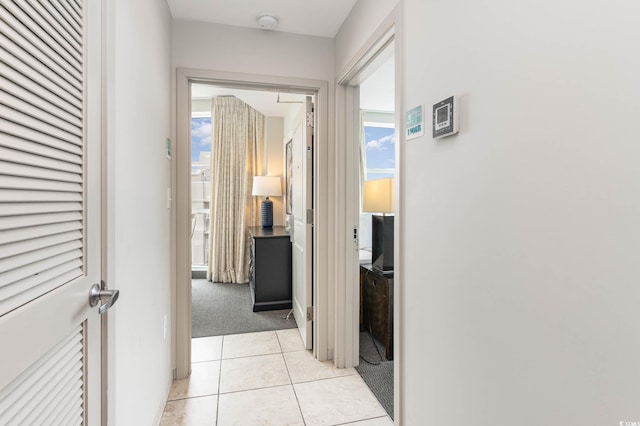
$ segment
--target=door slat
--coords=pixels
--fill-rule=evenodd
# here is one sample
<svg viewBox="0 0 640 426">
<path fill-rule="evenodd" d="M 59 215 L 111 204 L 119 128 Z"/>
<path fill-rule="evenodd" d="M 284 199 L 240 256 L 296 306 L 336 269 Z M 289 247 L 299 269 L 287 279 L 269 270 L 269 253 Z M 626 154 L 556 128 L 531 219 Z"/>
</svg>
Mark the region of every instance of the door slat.
<svg viewBox="0 0 640 426">
<path fill-rule="evenodd" d="M 16 190 L 0 189 L 0 202 L 9 202 L 13 203 L 18 202 L 63 202 L 67 201 L 72 202 L 79 202 L 83 200 L 81 193 L 72 193 L 48 191 L 24 191 Z"/>
<path fill-rule="evenodd" d="M 6 51 L 9 55 L 17 52 L 17 56 L 9 56 L 0 63 L 0 74 L 4 81 L 11 81 L 33 92 L 52 102 L 57 102 L 59 107 L 79 118 L 82 118 L 82 105 L 79 96 L 81 88 L 75 86 L 73 79 L 65 79 L 65 71 L 57 68 L 52 64 L 44 62 L 30 68 L 26 67 L 31 55 L 15 48 L 16 52 L 11 52 L 12 43 L 0 32 L 0 52 Z"/>
<path fill-rule="evenodd" d="M 16 216 L 0 217 L 0 230 L 2 230 L 6 241 L 10 239 L 10 233 L 12 229 L 18 232 L 16 233 L 24 232 L 38 226 L 52 224 L 71 223 L 76 222 L 76 226 L 82 227 L 81 218 L 82 220 L 82 215 L 80 211 L 74 211 L 70 212 L 66 212 L 28 215 L 20 216 Z"/>
<path fill-rule="evenodd" d="M 77 30 L 78 23 L 67 17 L 63 16 L 68 14 L 64 8 L 60 9 L 52 4 L 56 4 L 59 2 L 40 2 L 32 0 L 27 0 L 27 1 L 33 9 L 37 10 L 39 14 L 45 18 L 51 27 L 55 28 L 56 32 L 68 42 L 72 46 L 75 51 L 81 52 L 81 48 L 82 44 L 81 35 Z"/>
<path fill-rule="evenodd" d="M 76 118 L 82 121 L 82 110 L 80 106 L 80 101 L 67 93 L 60 90 L 56 91 L 54 86 L 50 84 L 45 88 L 38 82 L 28 77 L 30 72 L 18 71 L 5 64 L 0 61 L 0 74 L 4 77 L 5 81 L 10 82 L 35 95 L 66 112 L 71 116 Z M 0 35 L 0 41 L 3 38 Z"/>
<path fill-rule="evenodd" d="M 31 118 L 37 118 L 41 123 L 45 123 L 53 128 L 58 130 L 80 138 L 82 137 L 82 129 L 69 123 L 63 119 L 61 119 L 46 109 L 41 109 L 19 98 L 12 95 L 7 94 L 0 99 L 2 104 L 11 109 L 20 111 L 25 115 Z"/>
<path fill-rule="evenodd" d="M 44 258 L 25 266 L 14 268 L 4 273 L 0 277 L 0 293 L 5 294 L 4 292 L 13 293 L 12 285 L 18 283 L 19 281 L 29 277 L 36 276 L 49 269 L 69 261 L 81 258 L 82 254 L 82 250 L 71 250 L 48 258 Z"/>
<path fill-rule="evenodd" d="M 44 214 L 51 213 L 74 212 L 82 212 L 82 203 L 6 203 L 4 204 L 0 204 L 0 219 L 3 220 L 7 218 L 7 216 L 18 216 Z M 21 218 L 13 218 L 11 219 L 16 226 L 12 227 L 0 227 L 0 229 L 10 229 L 24 227 L 20 222 Z M 50 223 L 45 216 L 41 216 L 42 221 L 38 224 Z M 38 223 L 34 220 L 29 222 Z"/>
<path fill-rule="evenodd" d="M 23 286 L 12 288 L 17 291 L 11 293 L 7 292 L 8 298 L 0 297 L 0 311 L 5 312 L 9 312 L 24 305 L 29 302 L 73 280 L 82 276 L 81 263 L 80 259 L 75 261 L 60 265 L 37 276 L 20 282 Z"/>
<path fill-rule="evenodd" d="M 21 23 L 17 23 L 13 20 L 7 19 L 7 15 L 1 15 L 0 20 L 3 24 L 0 31 L 5 36 L 1 40 L 0 46 L 13 56 L 4 58 L 4 62 L 18 71 L 22 70 L 20 63 L 30 67 L 24 70 L 32 81 L 39 82 L 43 79 L 37 76 L 47 76 L 56 84 L 63 88 L 68 85 L 71 89 L 70 93 L 80 102 L 82 98 L 80 93 L 82 89 L 81 82 L 77 76 L 77 70 L 70 64 L 59 56 L 56 51 L 31 32 L 28 27 Z M 35 57 L 39 63 L 32 63 Z"/>
<path fill-rule="evenodd" d="M 59 234 L 24 241 L 6 246 L 2 245 L 0 247 L 0 259 L 6 258 L 35 250 L 39 248 L 49 247 L 55 245 L 64 243 L 82 238 L 82 234 L 77 231 L 72 231 Z"/>
<path fill-rule="evenodd" d="M 47 180 L 12 176 L 4 176 L 0 181 L 0 188 L 8 189 L 29 190 L 39 190 L 37 189 L 48 191 L 69 192 L 82 193 L 82 185 L 79 183 L 73 183 Z"/>
<path fill-rule="evenodd" d="M 4 91 L 9 95 L 19 99 L 26 103 L 55 117 L 76 128 L 81 128 L 82 124 L 81 118 L 73 115 L 59 105 L 44 97 L 40 94 L 36 94 L 15 83 L 9 79 L 4 79 L 2 86 Z"/>
<path fill-rule="evenodd" d="M 41 156 L 11 149 L 0 146 L 0 156 L 4 161 L 55 170 L 71 173 L 81 174 L 82 170 L 81 166 L 77 164 L 71 164 L 67 162 Z"/>
<path fill-rule="evenodd" d="M 80 165 L 82 164 L 82 158 L 81 153 L 73 154 L 67 151 L 54 148 L 17 137 L 13 135 L 2 134 L 0 137 L 0 145 L 14 150 L 21 151 L 53 159 Z M 9 173 L 1 173 L 5 170 L 0 169 L 0 173 L 5 174 L 11 174 Z M 79 147 L 73 146 L 76 148 L 81 149 Z"/>
<path fill-rule="evenodd" d="M 49 135 L 67 142 L 82 146 L 82 137 L 77 135 L 72 134 L 46 122 L 39 120 L 36 116 L 32 116 L 23 111 L 13 109 L 7 105 L 0 103 L 0 117 L 18 124 L 27 128 L 35 129 Z"/>
<path fill-rule="evenodd" d="M 63 221 L 61 222 L 52 222 L 48 224 L 32 226 L 26 228 L 10 229 L 2 232 L 2 241 L 6 244 L 29 240 L 71 231 L 82 230 L 82 223 L 79 221 L 68 222 L 70 221 Z"/>
<path fill-rule="evenodd" d="M 6 272 L 12 269 L 21 268 L 32 264 L 43 258 L 49 258 L 62 255 L 71 251 L 82 247 L 82 240 L 75 240 L 35 250 L 18 255 L 9 257 L 4 259 L 0 259 L 0 273 Z"/>
<path fill-rule="evenodd" d="M 68 21 L 74 29 L 78 30 L 80 35 L 82 26 L 83 28 L 82 16 L 79 10 L 76 9 L 71 5 L 75 2 L 63 1 L 54 3 L 56 7 L 62 14 L 62 11 L 66 11 L 65 17 L 68 16 L 71 20 Z M 41 2 L 47 0 L 40 0 Z M 73 25 L 74 21 L 76 25 Z"/>
<path fill-rule="evenodd" d="M 21 26 L 27 29 L 20 31 L 25 34 L 29 34 L 41 40 L 51 49 L 56 52 L 57 57 L 65 61 L 78 72 L 82 72 L 82 68 L 81 55 L 62 45 L 55 39 L 55 32 L 53 35 L 47 32 L 43 27 L 43 19 L 35 13 L 32 17 L 17 5 L 23 6 L 27 3 L 20 3 L 16 4 L 9 2 L 4 2 L 0 4 L 10 13 L 2 15 L 6 17 L 6 21 L 14 28 Z"/>
<path fill-rule="evenodd" d="M 82 325 L 78 325 L 69 334 L 47 352 L 29 368 L 4 388 L 0 390 L 0 424 L 6 425 L 21 424 L 56 424 L 51 421 L 55 418 L 72 419 L 71 414 L 82 417 L 84 405 L 83 397 L 84 361 L 84 342 Z"/>
<path fill-rule="evenodd" d="M 20 164 L 6 162 L 0 160 L 0 169 L 5 175 L 29 177 L 66 182 L 71 182 L 82 183 L 82 176 L 79 174 L 41 168 Z"/>
<path fill-rule="evenodd" d="M 59 391 L 71 393 L 76 389 L 63 388 L 59 389 L 60 382 L 65 383 L 65 376 L 82 377 L 80 369 L 82 356 L 79 352 L 82 344 L 78 343 L 71 347 L 65 348 L 65 352 L 46 363 L 49 370 L 41 370 L 27 379 L 18 389 L 21 393 L 21 398 L 14 398 L 6 414 L 11 417 L 11 421 L 17 424 L 24 424 L 26 417 L 51 398 L 52 392 Z"/>
<path fill-rule="evenodd" d="M 67 142 L 46 134 L 0 118 L 0 136 L 9 135 L 24 139 L 28 141 L 40 144 L 77 155 L 82 155 L 82 147 L 79 145 Z M 3 158 L 0 157 L 1 162 Z"/>
</svg>

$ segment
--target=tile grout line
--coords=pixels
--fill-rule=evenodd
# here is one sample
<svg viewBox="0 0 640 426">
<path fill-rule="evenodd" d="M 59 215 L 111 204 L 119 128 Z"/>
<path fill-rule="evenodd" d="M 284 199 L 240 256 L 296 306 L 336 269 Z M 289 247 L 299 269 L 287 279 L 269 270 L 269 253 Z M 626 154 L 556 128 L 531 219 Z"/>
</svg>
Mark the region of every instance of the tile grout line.
<svg viewBox="0 0 640 426">
<path fill-rule="evenodd" d="M 273 331 L 276 337 L 277 342 L 280 349 L 280 353 L 283 353 L 282 345 L 280 341 L 280 338 L 276 330 Z"/>
<path fill-rule="evenodd" d="M 221 354 L 221 368 L 222 366 L 222 361 L 231 361 L 245 359 L 249 358 L 270 357 L 277 355 L 281 355 L 281 359 L 282 359 L 284 363 L 286 369 L 286 363 L 284 360 L 283 353 L 281 349 L 277 333 L 275 335 L 278 346 L 280 348 L 280 352 L 276 352 L 235 357 L 225 358 Z M 282 385 L 272 385 L 260 387 L 224 392 L 221 391 L 221 371 L 220 373 L 219 386 L 218 391 L 218 395 L 223 394 L 230 394 L 248 391 L 250 391 L 277 387 L 291 385 L 291 383 Z M 275 332 L 275 330 L 271 330 L 264 333 Z M 223 346 L 224 344 L 224 338 L 223 340 Z M 227 335 L 230 336 L 235 336 L 233 335 Z"/>
<path fill-rule="evenodd" d="M 204 363 L 211 362 L 219 361 L 221 359 L 215 359 L 211 360 L 205 360 L 192 362 L 192 366 L 194 364 L 200 364 Z"/>
<path fill-rule="evenodd" d="M 385 408 L 382 404 L 381 402 L 367 383 L 362 376 L 358 373 L 357 375 L 364 384 L 366 388 L 382 410 L 386 413 L 387 417 L 391 418 L 390 417 Z"/>
<path fill-rule="evenodd" d="M 356 424 L 357 423 L 372 420 L 384 418 L 391 418 L 387 415 L 385 416 L 380 416 L 372 417 L 360 420 L 355 421 Z M 345 423 L 340 423 L 332 425 L 333 426 L 341 426 L 353 424 L 354 422 L 343 422 Z"/>
<path fill-rule="evenodd" d="M 237 359 L 253 357 L 255 356 L 270 355 L 281 353 L 283 352 L 276 332 L 278 330 L 270 330 L 268 331 L 264 331 L 248 333 L 233 334 L 222 336 L 223 338 L 226 337 L 245 335 L 252 334 L 266 334 L 271 333 L 275 334 L 276 340 L 278 342 L 278 346 L 279 350 L 275 352 L 263 353 L 252 354 L 236 356 L 230 356 L 223 359 Z M 255 345 L 255 341 L 251 345 Z M 224 357 L 221 355 L 221 359 Z"/>
<path fill-rule="evenodd" d="M 297 384 L 304 384 L 323 381 L 338 379 L 349 377 L 358 376 L 357 372 L 356 374 L 347 374 L 338 376 L 330 377 L 326 377 L 308 380 L 301 381 L 294 383 Z M 366 386 L 366 381 L 365 384 Z"/>
<path fill-rule="evenodd" d="M 296 389 L 291 377 L 288 366 L 285 358 L 285 366 L 291 382 L 291 387 L 293 391 L 300 414 L 303 421 L 303 424 L 306 426 L 306 420 L 301 408 L 299 399 L 297 394 Z M 284 354 L 283 357 L 284 359 Z"/>
<path fill-rule="evenodd" d="M 177 399 L 168 400 L 167 403 L 170 402 L 181 401 L 189 399 L 199 398 L 216 396 L 219 393 L 204 393 L 206 394 L 196 395 L 187 395 L 183 397 L 175 398 Z"/>
<path fill-rule="evenodd" d="M 349 374 L 351 375 L 340 376 L 338 377 L 324 378 L 302 382 L 296 383 L 297 384 L 306 384 L 319 382 L 332 380 L 336 380 L 346 378 L 357 377 L 361 381 L 364 386 L 363 389 L 366 389 L 369 393 L 378 406 L 385 414 L 366 418 L 348 422 L 344 423 L 338 423 L 331 426 L 337 426 L 350 424 L 354 422 L 360 422 L 384 417 L 390 419 L 393 423 L 394 421 L 386 411 L 381 403 L 373 393 L 369 387 L 359 374 Z M 295 391 L 295 385 L 294 387 L 294 393 Z"/>
<path fill-rule="evenodd" d="M 285 366 L 289 379 L 291 383 L 291 387 L 294 394 L 303 423 L 306 426 L 306 421 L 303 414 L 298 397 L 288 365 L 283 351 L 282 355 Z M 276 334 L 279 343 L 280 345 L 280 339 L 277 333 Z"/>
<path fill-rule="evenodd" d="M 267 353 L 250 355 L 231 357 L 225 358 L 225 360 L 232 360 L 248 358 L 256 357 L 261 356 L 276 355 L 284 352 L 270 352 L 272 353 Z"/>
<path fill-rule="evenodd" d="M 215 421 L 215 425 L 219 424 L 218 423 L 219 414 L 220 410 L 220 393 L 221 387 L 222 365 L 223 361 L 224 339 L 225 341 L 224 336 L 222 336 L 222 339 L 220 351 L 220 358 L 219 375 L 218 380 L 217 399 L 216 416 Z"/>
<path fill-rule="evenodd" d="M 233 394 L 249 392 L 258 391 L 266 389 L 270 389 L 289 386 L 292 386 L 292 384 L 281 384 L 279 385 L 270 385 L 262 387 L 252 388 L 239 390 L 235 390 L 227 392 L 225 392 L 219 395 L 229 395 Z"/>
</svg>

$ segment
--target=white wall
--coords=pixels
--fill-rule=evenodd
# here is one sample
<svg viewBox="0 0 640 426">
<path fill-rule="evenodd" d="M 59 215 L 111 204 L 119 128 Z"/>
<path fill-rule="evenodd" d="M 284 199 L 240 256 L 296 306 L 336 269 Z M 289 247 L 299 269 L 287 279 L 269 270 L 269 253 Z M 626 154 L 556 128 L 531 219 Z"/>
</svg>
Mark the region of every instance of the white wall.
<svg viewBox="0 0 640 426">
<path fill-rule="evenodd" d="M 428 121 L 432 104 L 453 94 L 460 94 L 460 135 L 437 141 L 428 136 L 404 142 L 402 178 L 404 292 L 402 318 L 405 379 L 403 390 L 406 425 L 612 425 L 640 419 L 639 316 L 640 190 L 640 128 L 636 120 L 640 106 L 640 63 L 638 53 L 640 3 L 613 0 L 604 5 L 567 0 L 539 1 L 403 0 L 403 110 L 424 103 Z"/>
<path fill-rule="evenodd" d="M 108 277 L 110 286 L 120 289 L 120 300 L 109 312 L 109 349 L 110 353 L 109 378 L 109 424 L 128 425 L 158 424 L 172 378 L 171 363 L 170 333 L 164 334 L 165 315 L 170 322 L 170 211 L 166 206 L 166 192 L 170 184 L 170 164 L 165 155 L 165 141 L 170 135 L 171 17 L 166 2 L 151 0 L 135 1 L 118 0 L 108 5 L 108 28 L 109 36 L 107 82 L 108 112 Z"/>
<path fill-rule="evenodd" d="M 173 67 L 185 67 L 212 70 L 325 80 L 331 84 L 333 79 L 333 39 L 289 34 L 279 32 L 189 21 L 173 20 Z"/>
</svg>

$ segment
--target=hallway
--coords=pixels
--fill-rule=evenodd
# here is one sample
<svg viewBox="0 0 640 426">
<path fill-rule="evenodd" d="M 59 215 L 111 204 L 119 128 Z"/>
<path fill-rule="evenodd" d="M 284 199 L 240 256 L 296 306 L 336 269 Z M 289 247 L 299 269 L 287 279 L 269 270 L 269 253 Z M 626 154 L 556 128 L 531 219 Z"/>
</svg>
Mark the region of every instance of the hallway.
<svg viewBox="0 0 640 426">
<path fill-rule="evenodd" d="M 192 339 L 192 373 L 191 378 L 174 382 L 165 409 L 161 425 L 357 425 L 381 426 L 394 424 L 354 368 L 337 370 L 330 362 L 319 362 L 304 348 L 297 329 L 198 338 Z"/>
</svg>

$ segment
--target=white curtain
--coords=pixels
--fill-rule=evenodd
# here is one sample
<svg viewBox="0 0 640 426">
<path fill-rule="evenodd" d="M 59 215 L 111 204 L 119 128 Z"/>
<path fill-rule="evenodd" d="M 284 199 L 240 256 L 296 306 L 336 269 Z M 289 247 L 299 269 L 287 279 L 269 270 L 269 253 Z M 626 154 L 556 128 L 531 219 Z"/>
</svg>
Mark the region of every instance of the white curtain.
<svg viewBox="0 0 640 426">
<path fill-rule="evenodd" d="M 212 99 L 212 149 L 211 160 L 210 247 L 207 280 L 224 283 L 243 283 L 248 281 L 249 249 L 247 227 L 259 225 L 259 198 L 251 195 L 253 175 L 263 175 L 263 162 L 265 133 L 265 116 L 233 96 L 217 97 Z"/>
</svg>

